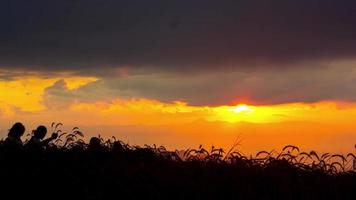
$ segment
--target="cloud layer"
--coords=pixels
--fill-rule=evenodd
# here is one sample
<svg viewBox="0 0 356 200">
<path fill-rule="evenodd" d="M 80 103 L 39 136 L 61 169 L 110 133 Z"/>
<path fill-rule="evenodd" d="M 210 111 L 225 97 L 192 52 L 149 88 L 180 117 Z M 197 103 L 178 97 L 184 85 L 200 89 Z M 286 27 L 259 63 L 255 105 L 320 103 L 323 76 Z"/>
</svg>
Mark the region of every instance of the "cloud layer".
<svg viewBox="0 0 356 200">
<path fill-rule="evenodd" d="M 137 68 L 181 71 L 190 70 L 216 70 L 249 68 L 253 67 L 282 68 L 296 62 L 315 61 L 330 59 L 349 59 L 355 57 L 356 49 L 356 11 L 356 2 L 351 0 L 340 1 L 326 0 L 295 0 L 257 1 L 253 0 L 195 1 L 174 1 L 154 0 L 150 1 L 114 0 L 101 1 L 97 0 L 69 0 L 53 1 L 39 0 L 35 1 L 15 0 L 1 1 L 0 14 L 1 29 L 0 34 L 0 65 L 51 69 L 84 70 L 88 68 L 127 66 Z"/>
<path fill-rule="evenodd" d="M 75 90 L 71 90 L 66 87 L 66 83 L 62 80 L 52 86 L 47 88 L 45 92 L 45 96 L 48 102 L 66 102 L 68 103 L 76 101 L 85 102 L 92 102 L 104 100 L 109 101 L 119 97 L 124 99 L 141 98 L 156 99 L 163 102 L 184 101 L 191 105 L 231 105 L 239 103 L 266 104 L 275 104 L 293 102 L 315 102 L 328 100 L 335 101 L 356 101 L 356 94 L 354 87 L 356 84 L 356 70 L 351 62 L 346 64 L 340 62 L 332 64 L 324 64 L 317 68 L 309 67 L 293 68 L 276 73 L 275 71 L 239 72 L 223 72 L 207 73 L 179 75 L 170 73 L 148 74 L 142 74 L 114 77 L 107 77 L 90 83 Z"/>
<path fill-rule="evenodd" d="M 250 101 L 260 104 L 270 104 L 301 101 L 308 102 L 331 100 L 355 101 L 356 95 L 353 89 L 356 83 L 355 65 L 356 45 L 356 2 L 352 0 L 337 1 L 331 0 L 280 0 L 270 1 L 243 0 L 205 1 L 159 0 L 109 0 L 105 1 L 93 0 L 28 1 L 24 0 L 6 0 L 0 2 L 0 80 L 15 80 L 25 76 L 39 76 L 43 78 L 60 77 L 64 74 L 97 77 L 101 80 L 89 84 L 76 90 L 70 90 L 65 86 L 65 82 L 58 82 L 46 91 L 47 103 L 55 100 L 63 102 L 109 100 L 117 98 L 146 98 L 167 101 L 183 100 L 193 105 L 206 105 L 229 104 L 240 101 Z"/>
</svg>

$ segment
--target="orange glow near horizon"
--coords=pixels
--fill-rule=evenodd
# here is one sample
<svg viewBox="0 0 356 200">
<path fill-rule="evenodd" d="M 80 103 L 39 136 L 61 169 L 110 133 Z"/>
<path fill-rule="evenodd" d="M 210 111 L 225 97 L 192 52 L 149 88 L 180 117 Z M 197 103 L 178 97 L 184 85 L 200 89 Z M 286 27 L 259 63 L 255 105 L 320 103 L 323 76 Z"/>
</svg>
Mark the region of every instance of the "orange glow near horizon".
<svg viewBox="0 0 356 200">
<path fill-rule="evenodd" d="M 111 102 L 81 103 L 73 104 L 70 109 L 77 112 L 84 111 L 96 112 L 102 116 L 111 116 L 117 114 L 130 116 L 139 120 L 133 123 L 148 124 L 161 124 L 172 117 L 176 120 L 171 123 L 188 122 L 199 120 L 214 121 L 218 121 L 230 123 L 244 122 L 265 124 L 263 123 L 275 123 L 289 121 L 321 122 L 326 123 L 350 123 L 356 119 L 356 104 L 329 101 L 313 103 L 294 103 L 258 106 L 259 105 L 253 105 L 239 104 L 235 106 L 190 106 L 183 102 L 164 103 L 154 100 L 144 99 L 117 100 Z M 150 116 L 150 119 L 143 119 L 139 116 L 146 117 Z"/>
<path fill-rule="evenodd" d="M 350 103 L 331 101 L 327 101 L 311 103 L 303 103 L 299 102 L 273 105 L 255 105 L 243 103 L 237 103 L 233 106 L 229 105 L 211 106 L 193 106 L 181 101 L 167 103 L 156 100 L 140 98 L 136 99 L 125 99 L 119 98 L 108 100 L 100 100 L 89 102 L 78 99 L 69 103 L 66 107 L 59 109 L 52 109 L 43 104 L 45 97 L 45 89 L 52 86 L 59 80 L 64 80 L 68 91 L 74 91 L 87 84 L 99 80 L 93 77 L 85 77 L 67 76 L 59 78 L 50 78 L 28 77 L 17 80 L 0 81 L 0 113 L 2 136 L 6 135 L 5 131 L 14 121 L 23 121 L 27 126 L 34 127 L 39 124 L 49 124 L 54 121 L 75 126 L 83 127 L 88 136 L 100 133 L 107 137 L 116 136 L 138 144 L 153 143 L 166 145 L 171 148 L 188 148 L 198 144 L 222 146 L 226 148 L 232 145 L 233 141 L 242 134 L 246 139 L 242 148 L 246 152 L 252 152 L 264 149 L 276 148 L 291 143 L 309 148 L 338 152 L 352 151 L 356 136 L 355 132 L 356 110 L 356 103 Z M 329 145 L 332 140 L 335 144 Z"/>
</svg>

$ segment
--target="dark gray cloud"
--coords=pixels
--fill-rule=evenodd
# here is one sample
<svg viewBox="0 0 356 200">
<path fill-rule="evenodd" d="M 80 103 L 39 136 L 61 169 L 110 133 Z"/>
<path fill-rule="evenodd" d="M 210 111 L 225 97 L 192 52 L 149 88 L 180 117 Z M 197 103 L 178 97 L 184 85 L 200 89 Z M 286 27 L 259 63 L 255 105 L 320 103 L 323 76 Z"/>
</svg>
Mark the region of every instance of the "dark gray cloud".
<svg viewBox="0 0 356 200">
<path fill-rule="evenodd" d="M 272 1 L 262 0 L 225 0 L 221 1 L 203 0 L 192 1 L 176 0 L 105 0 L 50 0 L 3 0 L 0 4 L 0 66 L 40 70 L 76 70 L 84 73 L 102 71 L 107 67 L 127 66 L 138 69 L 148 69 L 181 71 L 192 70 L 221 70 L 247 68 L 254 66 L 279 69 L 290 65 L 290 63 L 354 58 L 356 54 L 356 0 L 276 0 Z"/>
<path fill-rule="evenodd" d="M 316 68 L 308 67 L 298 68 L 300 67 L 291 68 L 280 73 L 270 72 L 230 72 L 202 73 L 198 75 L 189 75 L 185 76 L 175 75 L 171 73 L 151 74 L 136 75 L 114 78 L 106 78 L 88 84 L 75 90 L 69 90 L 64 81 L 59 81 L 51 87 L 47 88 L 44 97 L 47 107 L 60 107 L 71 103 L 78 102 L 110 101 L 117 98 L 125 99 L 136 98 L 146 98 L 155 99 L 166 102 L 170 102 L 178 100 L 186 101 L 191 105 L 217 105 L 234 104 L 245 101 L 250 101 L 257 104 L 270 104 L 294 102 L 313 102 L 327 100 L 356 101 L 356 95 L 355 89 L 356 81 L 356 67 L 349 67 L 354 63 L 328 63 Z"/>
<path fill-rule="evenodd" d="M 95 82 L 76 90 L 69 90 L 62 80 L 46 90 L 45 103 L 49 107 L 56 102 L 63 102 L 60 108 L 74 101 L 91 101 L 138 97 L 158 99 L 164 101 L 184 100 L 194 105 L 223 104 L 247 98 L 260 103 L 276 103 L 296 101 L 315 101 L 329 99 L 356 100 L 356 95 L 354 91 L 356 77 L 353 62 L 356 58 L 356 0 L 271 0 L 198 0 L 194 1 L 182 0 L 52 0 L 2 0 L 0 4 L 0 80 L 9 80 L 31 75 L 47 77 L 67 75 L 89 75 L 100 77 L 100 81 Z"/>
</svg>

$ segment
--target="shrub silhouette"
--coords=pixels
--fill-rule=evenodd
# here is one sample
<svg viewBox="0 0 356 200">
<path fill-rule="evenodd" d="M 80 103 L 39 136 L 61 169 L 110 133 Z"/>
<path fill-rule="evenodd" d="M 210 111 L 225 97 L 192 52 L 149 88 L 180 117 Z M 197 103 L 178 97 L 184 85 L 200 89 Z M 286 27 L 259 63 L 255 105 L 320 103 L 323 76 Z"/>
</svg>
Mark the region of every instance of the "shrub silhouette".
<svg viewBox="0 0 356 200">
<path fill-rule="evenodd" d="M 233 148 L 226 152 L 222 149 L 213 147 L 209 151 L 201 146 L 196 149 L 189 149 L 185 151 L 170 151 L 162 146 L 132 146 L 114 138 L 105 140 L 99 136 L 91 138 L 89 144 L 85 143 L 83 139 L 84 135 L 76 126 L 68 134 L 59 129 L 63 125 L 52 123 L 51 132 L 58 134 L 58 138 L 46 144 L 42 151 L 34 151 L 30 148 L 24 148 L 18 151 L 10 151 L 6 141 L 0 141 L 0 182 L 4 185 L 2 195 L 7 196 L 29 198 L 67 198 L 90 199 L 106 199 L 111 198 L 122 199 L 129 198 L 136 199 L 140 198 L 153 199 L 316 199 L 324 198 L 331 199 L 355 199 L 356 173 L 353 167 L 355 158 L 354 154 L 350 153 L 346 156 L 337 154 L 333 155 L 328 153 L 320 154 L 314 151 L 304 152 L 294 145 L 287 145 L 280 151 L 260 151 L 254 156 L 244 156 Z"/>
</svg>

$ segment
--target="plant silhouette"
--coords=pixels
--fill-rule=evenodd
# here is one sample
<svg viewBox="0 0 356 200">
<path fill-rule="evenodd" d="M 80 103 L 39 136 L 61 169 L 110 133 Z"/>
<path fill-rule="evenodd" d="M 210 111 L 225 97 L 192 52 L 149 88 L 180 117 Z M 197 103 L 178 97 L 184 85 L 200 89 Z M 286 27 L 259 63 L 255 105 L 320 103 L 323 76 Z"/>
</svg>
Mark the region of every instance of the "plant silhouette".
<svg viewBox="0 0 356 200">
<path fill-rule="evenodd" d="M 233 148 L 225 153 L 223 149 L 213 147 L 208 150 L 201 146 L 196 149 L 189 149 L 185 151 L 170 151 L 162 146 L 132 146 L 114 138 L 106 140 L 100 137 L 91 137 L 89 144 L 84 141 L 84 135 L 77 126 L 69 132 L 62 132 L 61 128 L 62 124 L 52 124 L 51 128 L 52 136 L 44 140 L 47 130 L 45 126 L 40 126 L 34 131 L 30 140 L 22 144 L 21 140 L 26 128 L 20 123 L 16 123 L 10 130 L 7 138 L 0 142 L 0 180 L 3 186 L 2 195 L 6 196 L 26 198 L 37 198 L 119 199 L 219 199 L 355 199 L 356 173 L 354 167 L 355 156 L 352 152 L 346 155 L 301 151 L 297 146 L 287 145 L 280 151 L 260 151 L 254 156 L 245 156 Z M 12 151 L 15 145 L 18 151 Z"/>
</svg>

